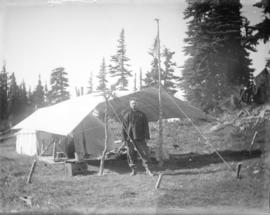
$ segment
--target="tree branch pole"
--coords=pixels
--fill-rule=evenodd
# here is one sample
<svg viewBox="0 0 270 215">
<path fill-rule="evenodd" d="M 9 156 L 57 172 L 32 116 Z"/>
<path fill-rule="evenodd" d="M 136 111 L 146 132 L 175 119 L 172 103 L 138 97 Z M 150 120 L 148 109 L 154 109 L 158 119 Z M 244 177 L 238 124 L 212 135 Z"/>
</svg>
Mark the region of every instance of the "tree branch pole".
<svg viewBox="0 0 270 215">
<path fill-rule="evenodd" d="M 104 148 L 100 162 L 100 166 L 99 173 L 100 176 L 103 175 L 104 167 L 105 156 L 107 151 L 108 141 L 108 92 L 107 94 L 105 90 L 104 94 L 105 102 L 105 139 Z"/>
<path fill-rule="evenodd" d="M 29 173 L 27 179 L 27 184 L 31 183 L 31 179 L 35 169 L 37 162 L 37 158 L 35 158 L 33 162 Z"/>
<path fill-rule="evenodd" d="M 163 115 L 162 108 L 161 88 L 161 73 L 160 56 L 160 46 L 159 29 L 159 19 L 156 18 L 155 20 L 157 23 L 157 36 L 156 40 L 157 44 L 157 48 L 158 66 L 158 75 L 159 79 L 158 81 L 159 91 L 158 95 L 159 101 L 159 152 L 159 166 L 163 166 L 164 161 L 162 160 L 164 159 L 163 152 L 163 132 L 162 115 Z"/>
</svg>

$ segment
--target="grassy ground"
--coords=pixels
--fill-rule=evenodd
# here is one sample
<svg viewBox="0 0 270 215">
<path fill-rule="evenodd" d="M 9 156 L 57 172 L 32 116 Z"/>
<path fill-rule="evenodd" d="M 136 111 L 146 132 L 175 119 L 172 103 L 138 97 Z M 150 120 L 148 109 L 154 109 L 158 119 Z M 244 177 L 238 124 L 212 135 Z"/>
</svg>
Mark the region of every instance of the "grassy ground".
<svg viewBox="0 0 270 215">
<path fill-rule="evenodd" d="M 166 162 L 162 170 L 154 165 L 153 169 L 157 172 L 169 172 L 175 175 L 164 175 L 159 190 L 154 189 L 158 177 L 150 177 L 145 174 L 141 165 L 137 176 L 129 177 L 129 169 L 125 160 L 110 160 L 105 163 L 105 176 L 97 176 L 98 162 L 89 162 L 87 175 L 79 175 L 72 177 L 64 176 L 64 164 L 57 164 L 51 165 L 39 161 L 30 184 L 26 182 L 33 158 L 16 154 L 14 141 L 10 140 L 0 144 L 0 212 L 31 212 L 78 213 L 132 213 L 137 214 L 154 213 L 161 214 L 165 213 L 196 214 L 215 214 L 219 213 L 228 214 L 256 214 L 268 210 L 269 165 L 267 165 L 269 160 L 268 154 L 263 152 L 259 143 L 251 155 L 247 151 L 249 142 L 238 140 L 231 143 L 225 134 L 208 134 L 214 147 L 204 144 L 197 132 L 191 127 L 177 122 L 166 124 L 165 134 L 165 142 L 169 151 L 178 155 Z M 242 162 L 241 179 L 237 179 L 235 170 L 238 162 Z M 223 163 L 214 151 L 216 150 L 223 156 L 232 168 L 231 170 Z M 156 140 L 156 128 L 152 124 L 151 128 L 152 140 L 150 144 L 154 145 Z M 199 128 L 205 133 L 209 129 L 209 125 L 201 124 Z M 26 197 L 31 198 L 31 205 L 19 198 Z"/>
</svg>

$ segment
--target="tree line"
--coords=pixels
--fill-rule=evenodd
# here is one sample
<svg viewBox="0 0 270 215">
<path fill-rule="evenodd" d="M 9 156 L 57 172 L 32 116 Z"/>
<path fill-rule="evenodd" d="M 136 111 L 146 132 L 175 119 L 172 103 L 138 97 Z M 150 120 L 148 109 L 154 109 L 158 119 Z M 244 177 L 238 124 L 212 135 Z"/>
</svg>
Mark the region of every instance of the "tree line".
<svg viewBox="0 0 270 215">
<path fill-rule="evenodd" d="M 247 86 L 252 84 L 254 79 L 253 74 L 254 70 L 251 66 L 250 52 L 254 52 L 260 40 L 266 43 L 269 39 L 270 34 L 269 5 L 269 0 L 262 0 L 253 5 L 263 9 L 264 19 L 255 25 L 251 25 L 247 19 L 241 15 L 241 10 L 242 6 L 239 0 L 187 0 L 187 6 L 184 12 L 184 17 L 187 22 L 188 29 L 186 34 L 184 51 L 187 57 L 181 72 L 177 74 L 176 70 L 177 66 L 173 58 L 175 52 L 164 46 L 161 51 L 161 83 L 163 87 L 168 93 L 173 94 L 180 88 L 184 91 L 187 100 L 196 106 L 206 111 L 212 111 L 219 107 L 224 100 L 234 93 L 235 88 L 243 85 Z M 4 64 L 0 73 L 0 110 L 1 130 L 10 126 L 10 122 L 14 124 L 33 112 L 35 109 L 57 103 L 68 99 L 70 95 L 67 89 L 69 85 L 67 74 L 64 67 L 59 67 L 53 70 L 51 74 L 49 86 L 42 84 L 40 75 L 37 84 L 33 91 L 29 87 L 28 91 L 24 82 L 17 84 L 14 73 L 10 74 L 7 71 L 6 65 Z M 152 57 L 149 70 L 145 72 L 145 78 L 142 77 L 142 70 L 140 70 L 139 77 L 139 86 L 137 86 L 137 76 L 130 68 L 129 59 L 127 56 L 127 48 L 125 38 L 125 30 L 122 28 L 117 44 L 116 53 L 110 57 L 108 66 L 103 56 L 97 77 L 97 86 L 94 86 L 92 72 L 90 75 L 87 93 L 91 93 L 95 91 L 103 91 L 107 89 L 114 90 L 128 90 L 129 82 L 133 75 L 133 89 L 135 90 L 150 86 L 155 87 L 158 85 L 158 59 L 156 55 L 157 49 L 155 41 L 149 51 L 149 55 Z M 77 89 L 76 94 L 80 96 L 83 92 Z"/>
<path fill-rule="evenodd" d="M 5 130 L 13 125 L 23 119 L 37 109 L 43 107 L 63 101 L 69 98 L 69 93 L 67 90 L 68 85 L 69 87 L 67 75 L 64 68 L 60 67 L 53 70 L 52 71 L 50 79 L 50 89 L 48 90 L 47 84 L 43 85 L 39 74 L 38 82 L 34 90 L 26 89 L 26 85 L 24 81 L 22 83 L 18 84 L 14 73 L 9 74 L 7 70 L 6 64 L 4 62 L 0 75 L 0 131 Z"/>
</svg>

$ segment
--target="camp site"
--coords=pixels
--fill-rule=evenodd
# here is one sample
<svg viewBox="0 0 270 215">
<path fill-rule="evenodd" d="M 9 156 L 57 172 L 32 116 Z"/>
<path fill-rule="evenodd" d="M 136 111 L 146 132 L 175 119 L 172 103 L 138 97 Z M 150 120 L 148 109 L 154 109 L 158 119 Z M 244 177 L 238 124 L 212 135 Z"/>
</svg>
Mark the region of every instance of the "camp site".
<svg viewBox="0 0 270 215">
<path fill-rule="evenodd" d="M 270 35 L 270 0 L 57 0 L 0 0 L 0 214 L 188 214 L 223 215 L 228 214 L 249 215 L 270 214 Z"/>
</svg>

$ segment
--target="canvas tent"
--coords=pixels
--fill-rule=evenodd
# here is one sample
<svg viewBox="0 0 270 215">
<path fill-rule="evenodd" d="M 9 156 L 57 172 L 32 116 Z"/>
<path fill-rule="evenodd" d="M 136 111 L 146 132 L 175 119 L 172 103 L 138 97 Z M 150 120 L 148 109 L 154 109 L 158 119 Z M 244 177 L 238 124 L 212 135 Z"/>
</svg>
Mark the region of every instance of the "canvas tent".
<svg viewBox="0 0 270 215">
<path fill-rule="evenodd" d="M 68 153 L 71 148 L 79 154 L 89 154 L 95 156 L 101 154 L 104 146 L 104 125 L 102 121 L 91 114 L 91 110 L 95 107 L 95 105 L 103 101 L 103 97 L 99 95 L 88 95 L 68 100 L 55 105 L 39 109 L 18 124 L 13 127 L 13 129 L 20 129 L 20 131 L 16 133 L 16 147 L 17 153 L 29 155 L 41 154 L 47 147 L 47 152 L 52 153 L 53 142 L 57 140 L 58 150 Z M 112 132 L 109 131 L 109 147 L 112 147 L 113 137 Z"/>
<path fill-rule="evenodd" d="M 82 154 L 89 154 L 98 157 L 102 152 L 104 145 L 104 123 L 97 117 L 96 113 L 101 116 L 104 112 L 105 105 L 104 98 L 101 93 L 97 93 L 79 97 L 65 101 L 55 105 L 39 109 L 21 122 L 13 127 L 13 129 L 21 129 L 17 134 L 17 152 L 30 155 L 39 154 L 54 141 L 58 140 L 60 149 L 67 153 L 73 147 L 74 152 Z M 110 114 L 116 116 L 117 120 L 121 118 L 129 106 L 129 101 L 131 97 L 137 99 L 139 104 L 138 108 L 144 111 L 149 121 L 157 121 L 159 116 L 158 107 L 158 90 L 155 88 L 148 88 L 143 90 L 134 92 L 128 91 L 115 92 L 109 101 L 109 110 Z M 164 91 L 162 91 L 163 113 L 163 118 L 184 118 L 188 117 L 195 120 L 208 118 L 203 112 L 187 103 L 169 95 Z M 111 131 L 109 131 L 109 150 L 113 149 L 116 145 L 113 145 L 114 137 Z"/>
<path fill-rule="evenodd" d="M 135 98 L 138 104 L 138 108 L 145 113 L 149 121 L 157 121 L 159 118 L 159 109 L 158 88 L 147 88 L 140 91 L 133 92 L 125 91 L 120 94 L 116 93 L 115 98 L 110 99 L 109 107 L 109 111 L 112 115 L 116 115 L 119 117 L 123 116 L 127 110 L 129 103 L 130 98 Z M 163 89 L 161 92 L 163 115 L 163 119 L 178 118 L 184 119 L 185 118 L 189 118 L 195 121 L 198 120 L 207 120 L 205 119 L 211 120 L 210 116 L 207 115 L 199 109 L 189 104 L 189 103 L 176 98 L 170 95 Z M 104 111 L 105 103 L 101 103 L 97 105 L 96 110 L 100 112 Z"/>
</svg>

